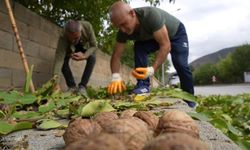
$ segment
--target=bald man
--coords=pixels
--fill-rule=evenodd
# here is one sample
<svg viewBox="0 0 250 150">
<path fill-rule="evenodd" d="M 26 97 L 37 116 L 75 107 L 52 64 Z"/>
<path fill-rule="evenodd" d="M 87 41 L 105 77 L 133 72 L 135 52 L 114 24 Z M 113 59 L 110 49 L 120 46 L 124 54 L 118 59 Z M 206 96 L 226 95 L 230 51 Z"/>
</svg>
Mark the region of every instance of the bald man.
<svg viewBox="0 0 250 150">
<path fill-rule="evenodd" d="M 58 45 L 56 52 L 56 57 L 54 67 L 54 75 L 59 74 L 61 70 L 62 72 L 64 77 L 67 85 L 68 87 L 68 91 L 74 93 L 76 93 L 82 95 L 87 95 L 86 88 L 87 88 L 87 84 L 92 73 L 96 60 L 95 52 L 98 50 L 97 45 L 97 43 L 94 31 L 91 24 L 87 21 L 80 21 L 70 20 L 64 25 L 64 30 L 59 40 Z M 81 61 L 86 60 L 86 65 L 80 82 L 77 87 L 70 67 L 69 64 L 70 59 L 71 60 L 76 61 Z"/>
<path fill-rule="evenodd" d="M 133 76 L 137 79 L 137 84 L 133 92 L 136 94 L 150 93 L 150 82 L 149 77 L 153 76 L 159 67 L 165 60 L 170 52 L 173 64 L 180 78 L 181 84 L 181 88 L 188 93 L 194 94 L 192 74 L 188 66 L 188 55 L 189 51 L 188 38 L 183 24 L 178 19 L 161 9 L 153 7 L 144 7 L 132 9 L 129 5 L 121 1 L 117 1 L 111 7 L 109 13 L 111 21 L 115 27 L 119 29 L 117 36 L 116 42 L 112 56 L 111 61 L 112 80 L 108 87 L 108 93 L 113 94 L 121 92 L 126 88 L 119 73 L 120 67 L 120 59 L 124 49 L 127 40 L 134 40 L 134 54 L 135 68 L 132 72 Z M 148 66 L 148 54 L 155 52 L 158 51 L 153 66 Z M 191 102 L 187 102 L 190 107 L 194 107 L 195 103 Z"/>
</svg>

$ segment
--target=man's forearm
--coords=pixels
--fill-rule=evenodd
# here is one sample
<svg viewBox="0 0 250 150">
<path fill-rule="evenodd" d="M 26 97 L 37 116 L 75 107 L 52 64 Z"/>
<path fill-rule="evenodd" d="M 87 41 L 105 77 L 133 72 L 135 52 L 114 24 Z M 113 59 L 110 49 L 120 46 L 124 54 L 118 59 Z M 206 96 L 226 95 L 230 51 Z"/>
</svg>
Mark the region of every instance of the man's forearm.
<svg viewBox="0 0 250 150">
<path fill-rule="evenodd" d="M 115 54 L 113 54 L 111 59 L 111 63 L 110 68 L 111 66 L 111 72 L 114 73 L 119 73 L 120 67 L 120 60 L 119 56 L 118 56 Z"/>
<path fill-rule="evenodd" d="M 117 42 L 115 45 L 114 51 L 112 55 L 110 65 L 112 74 L 113 73 L 119 73 L 120 67 L 120 61 L 122 54 L 122 53 L 124 49 L 124 45 L 126 44 Z"/>
<path fill-rule="evenodd" d="M 98 47 L 92 47 L 88 49 L 86 49 L 88 50 L 84 53 L 86 58 L 87 58 L 91 55 L 95 53 L 98 49 Z"/>
<path fill-rule="evenodd" d="M 160 49 L 156 57 L 155 61 L 153 65 L 154 71 L 156 71 L 159 67 L 162 63 L 163 64 L 166 59 L 168 54 L 169 54 L 170 50 L 170 46 L 164 46 L 160 47 Z"/>
</svg>

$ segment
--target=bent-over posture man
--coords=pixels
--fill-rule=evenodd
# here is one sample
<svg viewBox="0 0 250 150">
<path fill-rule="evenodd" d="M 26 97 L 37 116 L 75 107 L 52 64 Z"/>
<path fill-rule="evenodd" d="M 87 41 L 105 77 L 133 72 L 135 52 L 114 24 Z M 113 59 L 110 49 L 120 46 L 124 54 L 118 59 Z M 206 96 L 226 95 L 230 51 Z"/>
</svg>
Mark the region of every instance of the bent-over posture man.
<svg viewBox="0 0 250 150">
<path fill-rule="evenodd" d="M 122 1 L 118 1 L 111 6 L 109 14 L 111 21 L 115 27 L 119 28 L 117 35 L 117 39 L 112 56 L 111 61 L 112 81 L 108 87 L 108 93 L 113 94 L 121 92 L 126 88 L 119 73 L 120 65 L 120 59 L 124 49 L 125 44 L 127 40 L 134 40 L 134 54 L 135 68 L 132 72 L 133 76 L 137 79 L 137 84 L 132 93 L 138 94 L 149 93 L 150 91 L 150 82 L 149 77 L 154 75 L 154 73 L 165 60 L 168 54 L 171 54 L 173 64 L 180 78 L 181 84 L 181 88 L 188 93 L 194 94 L 192 74 L 188 66 L 188 57 L 189 51 L 188 38 L 183 24 L 178 19 L 161 9 L 153 7 L 144 7 L 132 9 L 129 5 Z M 158 51 L 153 66 L 148 66 L 148 54 Z M 189 106 L 194 107 L 196 103 L 188 102 Z"/>
<path fill-rule="evenodd" d="M 95 53 L 98 48 L 97 49 L 97 44 L 95 34 L 91 24 L 89 22 L 85 21 L 80 21 L 70 20 L 65 24 L 63 33 L 59 40 L 59 42 L 58 47 L 56 53 L 56 57 L 54 69 L 54 74 L 59 74 L 61 70 L 66 81 L 66 83 L 68 87 L 68 91 L 72 92 L 76 92 L 80 94 L 85 95 L 87 94 L 86 90 L 87 84 L 92 73 L 96 60 L 96 58 Z M 70 59 L 74 60 L 75 61 L 79 61 L 86 60 L 87 62 L 80 82 L 77 87 L 70 68 L 69 63 Z"/>
</svg>

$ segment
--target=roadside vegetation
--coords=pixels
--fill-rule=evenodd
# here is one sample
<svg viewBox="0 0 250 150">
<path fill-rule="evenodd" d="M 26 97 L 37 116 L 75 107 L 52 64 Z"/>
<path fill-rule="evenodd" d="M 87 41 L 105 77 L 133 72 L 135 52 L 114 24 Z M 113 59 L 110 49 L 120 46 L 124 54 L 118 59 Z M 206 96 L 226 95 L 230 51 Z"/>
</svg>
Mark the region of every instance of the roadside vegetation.
<svg viewBox="0 0 250 150">
<path fill-rule="evenodd" d="M 131 96 L 126 92 L 121 95 L 112 96 L 108 95 L 105 88 L 100 88 L 96 89 L 89 87 L 88 92 L 89 97 L 85 97 L 69 93 L 53 92 L 53 89 L 57 78 L 56 76 L 34 92 L 36 93 L 29 93 L 28 86 L 25 86 L 23 92 L 13 90 L 9 91 L 0 91 L 0 135 L 5 135 L 15 131 L 29 129 L 33 128 L 41 130 L 46 130 L 58 128 L 60 129 L 64 129 L 68 126 L 59 121 L 63 119 L 70 119 L 79 117 L 90 118 L 101 112 L 112 112 L 110 111 L 120 112 L 128 109 L 148 111 L 149 110 L 159 108 L 159 110 L 156 115 L 161 116 L 163 112 L 160 108 L 166 108 L 172 104 L 171 102 L 158 100 L 157 96 L 169 98 L 170 97 L 184 99 L 190 101 L 195 101 L 199 103 L 198 107 L 196 109 L 197 113 L 188 113 L 192 118 L 209 122 L 238 144 L 243 149 L 250 149 L 250 94 L 244 94 L 236 96 L 220 96 L 218 95 L 206 97 L 199 96 L 195 97 L 179 89 L 165 88 L 161 88 L 153 89 L 151 95 L 148 97 L 141 97 Z M 28 77 L 27 80 L 26 85 L 31 81 Z M 128 85 L 128 90 L 133 88 L 129 85 Z"/>
<path fill-rule="evenodd" d="M 212 76 L 215 76 L 217 80 L 216 79 L 216 83 L 240 83 L 244 82 L 244 72 L 249 71 L 250 71 L 250 44 L 246 44 L 239 47 L 235 51 L 231 53 L 225 58 L 220 60 L 218 63 L 214 64 L 205 64 L 197 68 L 193 71 L 194 79 L 196 85 L 201 85 L 212 84 Z"/>
</svg>

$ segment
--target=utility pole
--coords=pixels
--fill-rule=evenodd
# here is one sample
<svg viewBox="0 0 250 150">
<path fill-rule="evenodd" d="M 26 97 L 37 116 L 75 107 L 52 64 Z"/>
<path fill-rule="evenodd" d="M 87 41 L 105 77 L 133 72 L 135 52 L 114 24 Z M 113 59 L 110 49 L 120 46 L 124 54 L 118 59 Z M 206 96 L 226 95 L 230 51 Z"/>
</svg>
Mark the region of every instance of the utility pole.
<svg viewBox="0 0 250 150">
<path fill-rule="evenodd" d="M 162 83 L 165 87 L 165 70 L 164 66 L 165 62 L 163 63 L 162 64 Z"/>
</svg>

